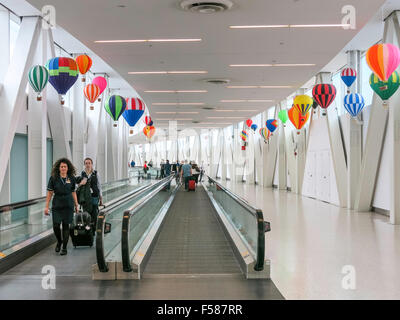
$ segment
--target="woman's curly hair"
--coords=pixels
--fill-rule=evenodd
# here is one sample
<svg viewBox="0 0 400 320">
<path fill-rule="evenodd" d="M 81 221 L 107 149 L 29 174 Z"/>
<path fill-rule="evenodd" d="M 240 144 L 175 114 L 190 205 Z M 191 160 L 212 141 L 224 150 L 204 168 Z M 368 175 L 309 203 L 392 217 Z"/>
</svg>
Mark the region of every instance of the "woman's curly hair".
<svg viewBox="0 0 400 320">
<path fill-rule="evenodd" d="M 67 164 L 68 168 L 67 175 L 70 177 L 74 177 L 76 174 L 76 170 L 72 163 L 69 159 L 65 158 L 61 158 L 55 162 L 52 168 L 51 175 L 54 178 L 56 178 L 60 176 L 60 167 L 61 163 Z"/>
</svg>

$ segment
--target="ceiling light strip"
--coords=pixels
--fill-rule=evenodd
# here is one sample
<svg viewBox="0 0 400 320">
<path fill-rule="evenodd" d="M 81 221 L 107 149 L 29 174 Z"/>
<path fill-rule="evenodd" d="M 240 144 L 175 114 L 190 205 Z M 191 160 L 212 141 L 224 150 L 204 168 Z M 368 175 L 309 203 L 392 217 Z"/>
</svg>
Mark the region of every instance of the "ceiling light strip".
<svg viewBox="0 0 400 320">
<path fill-rule="evenodd" d="M 199 38 L 195 38 L 193 39 L 141 39 L 121 40 L 99 40 L 93 41 L 96 43 L 136 43 L 155 42 L 199 42 L 203 40 Z"/>
<path fill-rule="evenodd" d="M 334 27 L 338 27 L 347 28 L 351 26 L 350 24 L 288 24 L 284 25 L 237 25 L 229 26 L 230 29 L 250 29 L 269 28 L 273 29 L 276 28 L 315 28 Z"/>
</svg>

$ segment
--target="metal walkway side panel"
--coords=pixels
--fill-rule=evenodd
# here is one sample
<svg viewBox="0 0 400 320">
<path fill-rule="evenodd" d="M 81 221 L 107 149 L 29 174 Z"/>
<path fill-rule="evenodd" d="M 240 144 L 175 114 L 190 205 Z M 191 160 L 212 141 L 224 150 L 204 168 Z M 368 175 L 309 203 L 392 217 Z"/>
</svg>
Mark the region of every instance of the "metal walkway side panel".
<svg viewBox="0 0 400 320">
<path fill-rule="evenodd" d="M 242 273 L 229 242 L 225 236 L 224 232 L 217 219 L 212 205 L 203 187 L 199 185 L 195 192 L 187 192 L 182 189 L 177 192 L 175 200 L 170 208 L 154 249 L 144 272 L 144 277 L 161 276 L 198 275 L 213 275 L 220 276 L 241 275 Z"/>
</svg>

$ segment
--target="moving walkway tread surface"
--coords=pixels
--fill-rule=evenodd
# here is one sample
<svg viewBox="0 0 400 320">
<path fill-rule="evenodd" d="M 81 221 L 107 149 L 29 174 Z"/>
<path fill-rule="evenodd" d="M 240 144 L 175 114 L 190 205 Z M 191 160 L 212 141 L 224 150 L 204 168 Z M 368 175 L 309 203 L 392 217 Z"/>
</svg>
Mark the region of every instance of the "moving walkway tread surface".
<svg viewBox="0 0 400 320">
<path fill-rule="evenodd" d="M 144 277 L 149 277 L 159 275 L 200 275 L 205 274 L 209 275 L 213 274 L 218 275 L 241 275 L 242 273 L 238 262 L 218 220 L 214 209 L 203 187 L 199 184 L 195 192 L 188 192 L 184 191 L 183 187 L 178 191 L 174 200 L 167 214 L 166 219 L 144 272 Z"/>
</svg>

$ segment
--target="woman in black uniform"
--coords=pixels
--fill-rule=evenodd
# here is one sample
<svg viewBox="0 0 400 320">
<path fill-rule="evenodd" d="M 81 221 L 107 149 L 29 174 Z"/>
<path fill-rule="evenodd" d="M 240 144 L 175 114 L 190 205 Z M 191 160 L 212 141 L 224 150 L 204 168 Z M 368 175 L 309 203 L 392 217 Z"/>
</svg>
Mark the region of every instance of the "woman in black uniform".
<svg viewBox="0 0 400 320">
<path fill-rule="evenodd" d="M 62 245 L 61 255 L 67 255 L 67 246 L 69 238 L 69 226 L 72 222 L 73 219 L 74 207 L 76 212 L 78 212 L 78 203 L 75 188 L 75 169 L 71 162 L 65 158 L 57 160 L 53 166 L 47 189 L 48 190 L 47 194 L 45 210 L 45 215 L 49 215 L 49 203 L 53 195 L 52 208 L 53 227 L 54 233 L 57 239 L 57 244 L 55 249 L 56 253 L 60 251 Z M 61 223 L 63 231 L 61 236 Z"/>
</svg>

